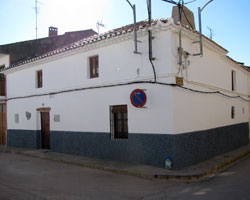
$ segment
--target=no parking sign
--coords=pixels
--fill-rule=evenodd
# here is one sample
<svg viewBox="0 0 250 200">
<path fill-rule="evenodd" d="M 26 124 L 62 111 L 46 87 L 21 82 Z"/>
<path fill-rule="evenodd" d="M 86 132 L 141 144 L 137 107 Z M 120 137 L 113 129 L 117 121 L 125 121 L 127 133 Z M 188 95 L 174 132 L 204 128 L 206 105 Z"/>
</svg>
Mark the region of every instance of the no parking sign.
<svg viewBox="0 0 250 200">
<path fill-rule="evenodd" d="M 132 105 L 133 105 L 138 108 L 139 108 L 143 107 L 146 103 L 147 99 L 147 97 L 145 93 L 142 89 L 136 89 L 132 91 L 130 97 L 130 98 Z"/>
</svg>

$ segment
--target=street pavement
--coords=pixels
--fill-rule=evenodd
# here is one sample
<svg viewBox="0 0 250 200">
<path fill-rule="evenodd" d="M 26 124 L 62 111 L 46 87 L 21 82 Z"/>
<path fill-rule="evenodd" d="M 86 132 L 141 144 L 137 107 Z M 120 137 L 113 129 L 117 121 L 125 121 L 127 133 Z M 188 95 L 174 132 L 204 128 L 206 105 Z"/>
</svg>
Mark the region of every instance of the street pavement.
<svg viewBox="0 0 250 200">
<path fill-rule="evenodd" d="M 0 200 L 54 200 L 58 199 L 63 200 L 78 200 L 98 199 L 119 200 L 127 199 L 155 200 L 162 199 L 166 200 L 181 199 L 189 200 L 204 199 L 206 200 L 211 199 L 215 200 L 220 199 L 234 200 L 235 199 L 239 200 L 250 199 L 250 157 L 246 156 L 226 169 L 217 171 L 217 174 L 198 181 L 186 182 L 159 180 L 160 179 L 151 180 L 139 177 L 110 172 L 103 170 L 89 168 L 54 160 L 14 153 L 6 153 L 0 152 Z"/>
<path fill-rule="evenodd" d="M 227 153 L 218 156 L 211 159 L 189 167 L 183 169 L 177 170 L 170 170 L 162 168 L 146 165 L 126 163 L 116 161 L 99 159 L 92 158 L 81 156 L 72 155 L 53 152 L 48 150 L 40 149 L 29 149 L 0 146 L 0 152 L 4 152 L 6 153 L 24 155 L 29 157 L 33 157 L 65 163 L 73 165 L 85 167 L 107 171 L 122 174 L 135 176 L 152 180 L 163 180 L 188 181 L 195 181 L 203 179 L 211 176 L 221 170 L 222 170 L 239 161 L 246 156 L 250 155 L 250 145 L 248 145 L 243 147 Z"/>
</svg>

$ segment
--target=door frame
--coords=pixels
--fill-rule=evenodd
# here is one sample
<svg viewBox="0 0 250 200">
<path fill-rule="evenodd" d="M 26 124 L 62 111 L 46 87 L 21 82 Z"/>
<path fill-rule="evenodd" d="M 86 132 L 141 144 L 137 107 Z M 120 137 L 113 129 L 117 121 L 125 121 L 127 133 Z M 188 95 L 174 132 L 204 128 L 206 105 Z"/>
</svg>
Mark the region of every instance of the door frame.
<svg viewBox="0 0 250 200">
<path fill-rule="evenodd" d="M 42 117 L 43 113 L 48 113 L 48 127 L 49 131 L 48 129 L 49 135 L 48 133 L 49 140 L 48 138 L 49 142 L 49 143 L 46 149 L 50 149 L 50 112 L 51 108 L 49 107 L 41 107 L 43 108 L 39 108 L 36 110 L 40 112 L 40 132 L 41 144 L 41 148 L 45 148 L 43 147 L 46 146 L 43 139 L 44 135 L 43 132 L 43 128 Z"/>
<path fill-rule="evenodd" d="M 0 112 L 2 116 L 1 119 L 0 123 L 2 124 L 0 125 L 2 129 L 0 135 L 1 139 L 0 140 L 0 144 L 2 145 L 6 145 L 7 143 L 7 112 L 6 108 L 7 108 L 5 103 L 0 103 Z"/>
</svg>

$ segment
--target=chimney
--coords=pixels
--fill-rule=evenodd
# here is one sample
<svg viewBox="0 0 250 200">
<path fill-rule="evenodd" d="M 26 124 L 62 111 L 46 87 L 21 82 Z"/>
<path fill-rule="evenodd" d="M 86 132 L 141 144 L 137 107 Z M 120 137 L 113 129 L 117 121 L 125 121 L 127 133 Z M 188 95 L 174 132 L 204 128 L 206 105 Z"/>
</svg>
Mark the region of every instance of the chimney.
<svg viewBox="0 0 250 200">
<path fill-rule="evenodd" d="M 195 25 L 193 12 L 188 9 L 187 7 L 183 6 L 183 9 L 181 15 L 182 22 L 181 23 L 185 25 L 187 25 L 195 30 Z M 172 18 L 173 18 L 175 23 L 179 22 L 179 11 L 178 6 L 174 6 L 172 10 Z"/>
<path fill-rule="evenodd" d="M 58 28 L 54 27 L 49 27 L 49 37 L 56 36 L 58 35 Z"/>
</svg>

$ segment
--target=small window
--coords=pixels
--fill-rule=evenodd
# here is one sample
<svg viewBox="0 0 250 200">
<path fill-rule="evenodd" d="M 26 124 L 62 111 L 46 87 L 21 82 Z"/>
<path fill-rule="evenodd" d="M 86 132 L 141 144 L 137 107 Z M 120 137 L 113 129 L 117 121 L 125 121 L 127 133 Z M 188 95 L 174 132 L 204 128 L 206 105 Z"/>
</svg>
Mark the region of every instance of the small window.
<svg viewBox="0 0 250 200">
<path fill-rule="evenodd" d="M 114 106 L 110 106 L 110 116 L 111 134 L 111 139 L 128 139 L 128 118 L 127 109 L 127 105 L 116 105 Z"/>
<path fill-rule="evenodd" d="M 15 114 L 14 116 L 15 120 L 15 123 L 19 123 L 19 114 Z"/>
<path fill-rule="evenodd" d="M 89 57 L 89 77 L 91 78 L 95 78 L 99 77 L 99 62 L 98 55 L 96 56 Z"/>
<path fill-rule="evenodd" d="M 235 106 L 232 106 L 231 109 L 231 118 L 234 119 L 235 117 Z"/>
<path fill-rule="evenodd" d="M 232 83 L 232 91 L 236 91 L 236 73 L 233 69 L 232 72 L 231 76 L 232 82 L 231 80 Z"/>
<path fill-rule="evenodd" d="M 37 84 L 37 88 L 42 88 L 43 86 L 43 79 L 42 70 L 40 70 L 36 72 L 36 77 L 37 81 L 36 86 Z"/>
<path fill-rule="evenodd" d="M 0 70 L 4 69 L 5 67 L 5 65 L 0 65 Z"/>
<path fill-rule="evenodd" d="M 60 122 L 60 115 L 59 114 L 55 114 L 54 117 L 54 122 Z"/>
</svg>

